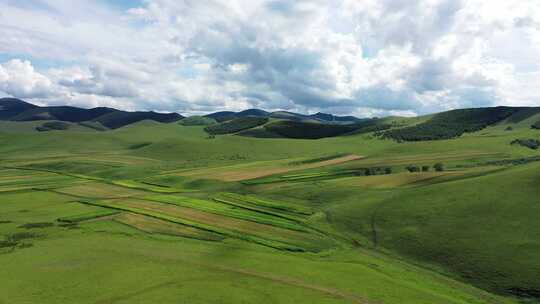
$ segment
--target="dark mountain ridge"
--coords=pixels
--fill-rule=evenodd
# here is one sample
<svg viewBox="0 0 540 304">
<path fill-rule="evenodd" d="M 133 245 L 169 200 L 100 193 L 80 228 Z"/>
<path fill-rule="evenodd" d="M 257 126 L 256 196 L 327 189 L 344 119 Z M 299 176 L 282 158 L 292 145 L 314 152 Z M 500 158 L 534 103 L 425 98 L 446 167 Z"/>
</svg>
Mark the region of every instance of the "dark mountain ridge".
<svg viewBox="0 0 540 304">
<path fill-rule="evenodd" d="M 0 120 L 21 121 L 29 121 L 52 120 L 76 123 L 87 122 L 98 122 L 102 125 L 113 130 L 142 120 L 151 120 L 164 123 L 175 122 L 185 117 L 176 113 L 159 113 L 148 111 L 129 112 L 105 107 L 100 107 L 87 109 L 69 106 L 50 106 L 40 107 L 15 98 L 0 98 Z"/>
<path fill-rule="evenodd" d="M 488 107 L 484 108 L 458 109 L 439 113 L 424 117 L 424 122 L 416 123 L 414 119 L 399 118 L 370 118 L 360 119 L 353 116 L 340 116 L 322 113 L 307 115 L 284 111 L 269 112 L 259 109 L 248 109 L 240 112 L 226 111 L 215 112 L 201 117 L 218 124 L 207 128 L 211 134 L 234 134 L 253 137 L 280 137 L 304 139 L 312 139 L 374 132 L 374 135 L 399 141 L 418 141 L 448 139 L 458 137 L 465 133 L 475 132 L 491 125 L 500 124 L 515 124 L 525 121 L 530 123 L 526 126 L 540 129 L 540 107 Z M 100 130 L 115 129 L 143 120 L 151 120 L 163 123 L 172 123 L 185 118 L 177 113 L 158 113 L 150 111 L 129 112 L 105 107 L 86 109 L 69 106 L 37 106 L 15 98 L 0 98 L 0 120 L 19 121 L 59 121 L 69 123 L 77 123 Z"/>
<path fill-rule="evenodd" d="M 259 109 L 250 109 L 238 112 L 226 111 L 217 112 L 205 115 L 207 117 L 213 118 L 220 122 L 248 116 L 255 117 L 271 118 L 291 120 L 298 121 L 343 124 L 352 124 L 363 120 L 365 119 L 360 119 L 353 116 L 337 116 L 332 114 L 322 113 L 321 112 L 311 115 L 307 115 L 291 112 L 283 111 L 269 112 Z"/>
<path fill-rule="evenodd" d="M 0 98 L 0 120 L 7 120 L 19 114 L 33 109 L 38 107 L 34 105 L 15 98 Z"/>
</svg>

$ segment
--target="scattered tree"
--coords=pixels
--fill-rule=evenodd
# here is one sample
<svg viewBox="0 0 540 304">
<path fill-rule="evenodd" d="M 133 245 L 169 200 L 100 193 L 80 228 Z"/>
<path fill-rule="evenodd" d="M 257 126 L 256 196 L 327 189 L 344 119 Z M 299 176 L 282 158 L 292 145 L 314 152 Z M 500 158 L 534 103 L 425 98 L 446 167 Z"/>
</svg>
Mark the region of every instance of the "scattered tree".
<svg viewBox="0 0 540 304">
<path fill-rule="evenodd" d="M 419 172 L 420 170 L 420 168 L 418 166 L 414 165 L 410 165 L 406 167 L 407 170 L 412 173 L 413 172 Z"/>
<path fill-rule="evenodd" d="M 422 167 L 422 172 L 428 172 L 430 170 L 430 166 L 426 165 L 425 165 L 423 166 Z"/>
<path fill-rule="evenodd" d="M 375 171 L 371 168 L 367 168 L 365 171 L 365 175 L 368 176 L 375 175 Z"/>
<path fill-rule="evenodd" d="M 384 169 L 385 173 L 386 174 L 392 174 L 392 168 L 390 167 L 388 167 Z"/>
<path fill-rule="evenodd" d="M 435 170 L 435 171 L 440 172 L 444 171 L 444 165 L 441 163 L 437 163 L 433 166 Z"/>
<path fill-rule="evenodd" d="M 65 130 L 69 129 L 70 125 L 67 123 L 59 121 L 53 121 L 51 122 L 46 122 L 42 124 L 42 125 L 35 128 L 37 131 L 42 132 L 56 130 Z"/>
</svg>

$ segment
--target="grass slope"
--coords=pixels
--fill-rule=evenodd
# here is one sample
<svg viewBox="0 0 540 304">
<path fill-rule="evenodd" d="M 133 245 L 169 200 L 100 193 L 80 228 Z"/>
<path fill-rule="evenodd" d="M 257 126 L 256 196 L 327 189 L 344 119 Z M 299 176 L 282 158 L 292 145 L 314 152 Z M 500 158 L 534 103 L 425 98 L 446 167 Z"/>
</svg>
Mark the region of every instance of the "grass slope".
<svg viewBox="0 0 540 304">
<path fill-rule="evenodd" d="M 449 178 L 441 181 L 442 173 L 406 173 L 387 176 L 336 180 L 318 186 L 332 191 L 317 191 L 308 185 L 297 185 L 291 190 L 300 195 L 305 192 L 324 201 L 335 226 L 341 231 L 382 250 L 389 250 L 418 262 L 427 263 L 444 272 L 453 274 L 462 280 L 472 282 L 477 286 L 503 294 L 537 298 L 540 281 L 540 263 L 536 256 L 540 255 L 540 228 L 537 217 L 540 206 L 535 199 L 540 193 L 537 183 L 540 179 L 540 162 L 514 167 L 501 171 L 481 172 L 461 178 L 452 172 L 444 173 Z M 343 196 L 334 204 L 326 204 L 328 198 L 339 193 Z M 363 199 L 356 198 L 361 192 Z M 386 190 L 377 190 L 381 186 Z"/>
<path fill-rule="evenodd" d="M 224 122 L 206 127 L 205 130 L 209 133 L 214 135 L 223 134 L 229 134 L 234 133 L 259 126 L 264 124 L 268 122 L 268 118 L 262 117 L 257 117 L 247 116 L 245 117 L 241 117 L 237 118 Z"/>
<path fill-rule="evenodd" d="M 215 119 L 209 117 L 201 116 L 190 116 L 192 117 L 187 117 L 180 120 L 179 124 L 183 125 L 184 126 L 206 126 L 218 123 Z"/>
<path fill-rule="evenodd" d="M 213 302 L 388 303 L 517 303 L 513 296 L 534 301 L 538 284 L 538 230 L 535 219 L 539 162 L 524 163 L 515 159 L 537 159 L 537 151 L 509 144 L 519 138 L 540 139 L 538 131 L 525 126 L 506 131 L 508 121 L 454 139 L 400 143 L 363 134 L 310 140 L 277 138 L 267 139 L 220 135 L 210 140 L 203 127 L 143 121 L 105 133 L 73 127 L 65 132 L 28 132 L 31 122 L 9 122 L 10 130 L 0 129 L 0 263 L 7 279 L 1 279 L 0 302 L 18 303 L 99 302 Z M 405 173 L 406 165 L 432 165 L 439 162 L 445 163 L 446 172 Z M 391 175 L 345 176 L 337 173 L 379 167 L 393 169 Z M 394 117 L 383 122 L 395 126 L 423 124 L 425 118 L 399 120 Z M 282 179 L 274 183 L 246 184 L 249 177 Z M 75 219 L 69 224 L 57 219 Z"/>
<path fill-rule="evenodd" d="M 437 140 L 453 138 L 461 136 L 462 134 L 480 130 L 488 126 L 501 121 L 511 116 L 520 110 L 519 108 L 501 107 L 483 108 L 454 110 L 437 114 L 427 121 L 413 126 L 391 130 L 384 133 L 384 136 L 395 140 L 410 141 Z"/>
</svg>

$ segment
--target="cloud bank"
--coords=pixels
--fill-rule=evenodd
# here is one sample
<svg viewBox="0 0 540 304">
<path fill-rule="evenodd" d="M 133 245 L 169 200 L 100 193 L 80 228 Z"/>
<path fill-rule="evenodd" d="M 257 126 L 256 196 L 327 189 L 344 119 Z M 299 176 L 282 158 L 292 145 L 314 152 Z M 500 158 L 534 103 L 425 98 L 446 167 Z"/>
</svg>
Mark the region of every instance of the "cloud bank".
<svg viewBox="0 0 540 304">
<path fill-rule="evenodd" d="M 14 96 L 43 104 L 68 104 L 86 107 L 111 106 L 131 110 L 172 111 L 191 114 L 222 110 L 237 110 L 254 107 L 304 112 L 320 111 L 361 116 L 384 115 L 416 115 L 454 108 L 502 105 L 540 105 L 540 1 L 440 0 L 405 1 L 397 0 L 286 1 L 282 0 L 218 0 L 200 1 L 196 0 L 94 1 L 36 0 L 23 1 L 8 0 L 0 3 L 0 95 Z"/>
</svg>

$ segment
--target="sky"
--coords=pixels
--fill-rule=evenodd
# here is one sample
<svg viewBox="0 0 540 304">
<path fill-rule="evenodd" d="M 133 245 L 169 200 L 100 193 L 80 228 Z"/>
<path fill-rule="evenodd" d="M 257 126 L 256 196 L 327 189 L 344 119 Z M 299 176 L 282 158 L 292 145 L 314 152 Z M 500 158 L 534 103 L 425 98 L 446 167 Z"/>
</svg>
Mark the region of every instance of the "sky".
<svg viewBox="0 0 540 304">
<path fill-rule="evenodd" d="M 254 108 L 312 113 L 321 112 L 362 117 L 394 115 L 412 116 L 459 108 L 505 105 L 514 106 L 540 106 L 540 0 L 311 0 L 137 0 L 0 0 L 0 97 L 11 96 L 41 105 L 70 105 L 84 107 L 108 106 L 126 110 L 151 110 L 192 115 L 225 110 L 235 111 Z"/>
</svg>

